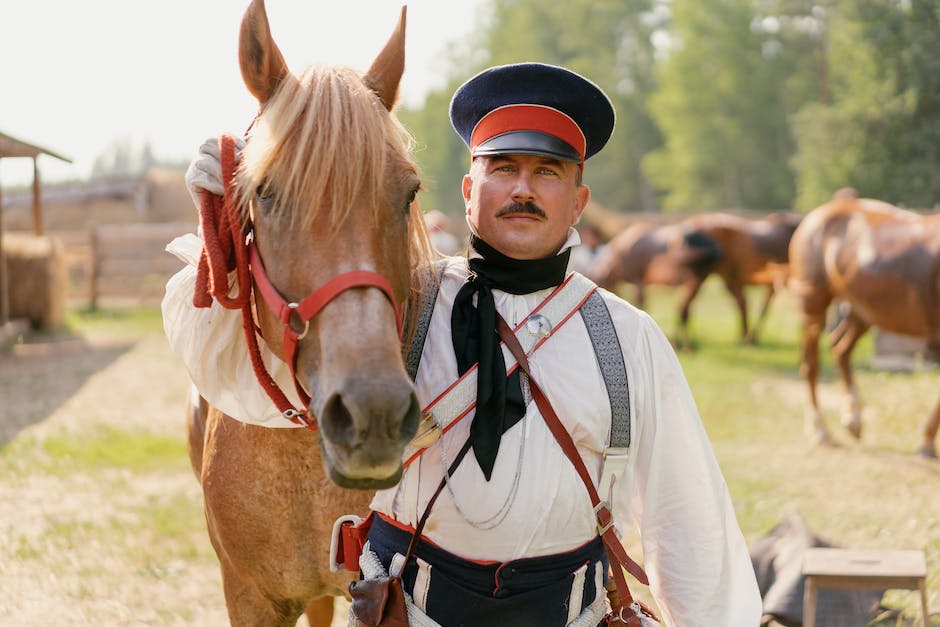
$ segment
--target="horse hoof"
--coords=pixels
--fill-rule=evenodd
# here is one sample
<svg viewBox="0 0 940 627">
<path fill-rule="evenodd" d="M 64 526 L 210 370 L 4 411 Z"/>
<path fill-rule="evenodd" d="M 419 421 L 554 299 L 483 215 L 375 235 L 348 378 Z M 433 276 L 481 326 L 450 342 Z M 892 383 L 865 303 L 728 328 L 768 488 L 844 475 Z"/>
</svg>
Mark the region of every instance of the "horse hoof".
<svg viewBox="0 0 940 627">
<path fill-rule="evenodd" d="M 832 447 L 832 442 L 827 432 L 821 431 L 817 431 L 811 438 L 810 442 L 813 447 Z"/>
<path fill-rule="evenodd" d="M 917 452 L 922 457 L 926 459 L 937 459 L 937 454 L 935 448 L 932 446 L 924 445 L 919 448 Z"/>
</svg>

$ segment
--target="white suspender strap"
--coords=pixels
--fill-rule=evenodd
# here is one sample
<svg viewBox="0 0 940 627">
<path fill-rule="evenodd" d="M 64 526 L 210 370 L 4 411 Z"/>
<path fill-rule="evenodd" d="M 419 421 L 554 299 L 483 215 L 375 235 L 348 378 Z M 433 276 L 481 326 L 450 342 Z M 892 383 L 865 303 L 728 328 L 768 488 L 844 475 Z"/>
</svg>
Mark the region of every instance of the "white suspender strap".
<svg viewBox="0 0 940 627">
<path fill-rule="evenodd" d="M 606 490 L 609 496 L 612 489 L 612 476 L 617 475 L 624 469 L 628 456 L 631 438 L 631 417 L 629 397 L 629 386 L 622 349 L 609 311 L 601 295 L 595 291 L 591 295 L 580 308 L 580 312 L 591 340 L 599 367 L 603 377 L 611 408 L 611 427 L 608 444 L 604 451 L 602 471 L 598 489 L 602 495 Z"/>
<path fill-rule="evenodd" d="M 405 358 L 405 367 L 410 378 L 415 381 L 426 338 L 444 271 L 447 265 L 447 259 L 441 259 L 431 264 L 424 270 L 428 273 L 426 288 L 419 297 L 415 305 L 418 309 L 413 332 L 409 328 L 405 336 L 411 335 L 411 340 Z"/>
</svg>

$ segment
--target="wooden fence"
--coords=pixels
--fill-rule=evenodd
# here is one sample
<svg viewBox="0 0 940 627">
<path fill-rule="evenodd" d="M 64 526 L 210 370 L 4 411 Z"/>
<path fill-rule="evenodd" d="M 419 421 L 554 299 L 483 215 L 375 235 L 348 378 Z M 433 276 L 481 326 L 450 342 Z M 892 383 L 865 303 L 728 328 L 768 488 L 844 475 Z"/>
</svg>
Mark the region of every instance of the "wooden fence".
<svg viewBox="0 0 940 627">
<path fill-rule="evenodd" d="M 97 308 L 103 299 L 120 299 L 138 303 L 159 301 L 163 295 L 166 282 L 172 275 L 183 267 L 183 262 L 165 250 L 165 246 L 175 237 L 195 231 L 195 226 L 190 223 L 149 223 L 98 225 L 92 226 L 87 235 L 87 266 L 88 306 L 93 309 Z"/>
</svg>

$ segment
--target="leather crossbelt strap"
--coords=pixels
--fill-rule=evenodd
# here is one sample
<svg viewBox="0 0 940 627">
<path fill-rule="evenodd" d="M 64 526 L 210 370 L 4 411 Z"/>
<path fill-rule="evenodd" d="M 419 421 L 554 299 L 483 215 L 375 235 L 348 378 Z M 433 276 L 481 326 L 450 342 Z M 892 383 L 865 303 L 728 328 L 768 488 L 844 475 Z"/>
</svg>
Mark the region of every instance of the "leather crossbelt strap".
<svg viewBox="0 0 940 627">
<path fill-rule="evenodd" d="M 497 330 L 506 345 L 529 378 L 529 383 L 533 398 L 549 428 L 581 478 L 589 494 L 596 516 L 597 528 L 608 554 L 621 602 L 625 607 L 634 602 L 623 574 L 623 568 L 646 586 L 649 582 L 647 576 L 641 567 L 627 554 L 615 532 L 613 519 L 609 504 L 601 501 L 589 473 L 582 460 L 570 435 L 564 427 L 554 410 L 551 404 L 529 372 L 526 354 L 515 335 L 502 317 L 497 314 Z"/>
<path fill-rule="evenodd" d="M 571 273 L 530 315 L 511 332 L 525 353 L 536 350 L 570 319 L 596 290 L 596 285 L 588 279 L 577 273 Z M 475 407 L 477 383 L 477 366 L 475 365 L 428 405 L 423 411 L 424 418 L 416 437 L 406 449 L 404 455 L 406 467 L 443 433 Z M 520 366 L 503 341 L 502 347 L 508 375 Z M 432 431 L 431 437 L 425 432 Z"/>
</svg>

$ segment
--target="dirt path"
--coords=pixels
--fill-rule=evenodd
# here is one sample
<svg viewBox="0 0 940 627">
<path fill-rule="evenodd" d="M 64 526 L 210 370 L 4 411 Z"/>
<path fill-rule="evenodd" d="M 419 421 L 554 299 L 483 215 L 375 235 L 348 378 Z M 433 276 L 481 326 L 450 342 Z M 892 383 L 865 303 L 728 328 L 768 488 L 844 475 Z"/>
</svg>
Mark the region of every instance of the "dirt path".
<svg viewBox="0 0 940 627">
<path fill-rule="evenodd" d="M 4 446 L 0 476 L 0 625 L 223 625 L 227 623 L 217 565 L 200 524 L 200 489 L 181 453 L 186 376 L 159 333 L 151 332 L 139 336 L 101 333 L 53 343 L 23 345 L 0 357 L 0 437 Z M 156 464 L 137 459 L 129 449 L 145 446 L 169 447 L 173 454 L 160 454 Z M 70 442 L 97 446 L 84 457 Z M 124 448 L 108 463 L 108 446 Z"/>
<path fill-rule="evenodd" d="M 217 560 L 209 542 L 202 513 L 201 492 L 185 454 L 184 411 L 189 392 L 188 379 L 178 359 L 170 351 L 159 326 L 152 321 L 144 328 L 93 328 L 78 337 L 18 346 L 0 355 L 0 627 L 59 624 L 107 626 L 166 625 L 222 626 L 228 624 Z M 334 626 L 345 625 L 345 601 L 340 601 Z"/>
</svg>

